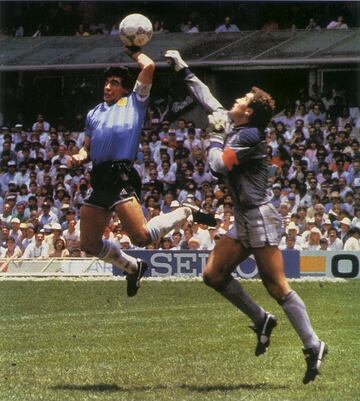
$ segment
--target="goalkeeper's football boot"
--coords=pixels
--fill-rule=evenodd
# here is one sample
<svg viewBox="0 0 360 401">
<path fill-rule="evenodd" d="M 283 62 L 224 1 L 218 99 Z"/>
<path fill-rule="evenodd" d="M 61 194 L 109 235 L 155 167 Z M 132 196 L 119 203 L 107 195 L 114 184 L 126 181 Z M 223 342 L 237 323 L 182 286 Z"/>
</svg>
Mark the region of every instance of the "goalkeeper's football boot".
<svg viewBox="0 0 360 401">
<path fill-rule="evenodd" d="M 193 222 L 206 225 L 213 227 L 217 226 L 217 222 L 214 216 L 208 213 L 205 213 L 201 212 L 199 207 L 198 207 L 194 204 L 187 202 L 183 202 L 182 206 L 190 208 L 192 212 Z"/>
<path fill-rule="evenodd" d="M 128 297 L 132 297 L 136 295 L 138 290 L 140 286 L 140 281 L 148 267 L 147 263 L 141 259 L 137 259 L 138 270 L 135 273 L 126 275 L 127 285 L 127 293 Z"/>
<path fill-rule="evenodd" d="M 304 384 L 308 384 L 311 381 L 315 380 L 316 376 L 320 374 L 320 369 L 322 361 L 328 352 L 328 346 L 322 341 L 320 341 L 320 347 L 317 349 L 307 348 L 309 349 L 302 349 L 305 356 L 307 367 L 303 381 Z"/>
<path fill-rule="evenodd" d="M 249 326 L 256 334 L 258 340 L 255 351 L 255 356 L 259 356 L 265 353 L 270 344 L 270 338 L 273 330 L 277 324 L 277 318 L 273 315 L 267 312 L 263 321 L 260 326 L 254 326 L 256 325 Z"/>
</svg>

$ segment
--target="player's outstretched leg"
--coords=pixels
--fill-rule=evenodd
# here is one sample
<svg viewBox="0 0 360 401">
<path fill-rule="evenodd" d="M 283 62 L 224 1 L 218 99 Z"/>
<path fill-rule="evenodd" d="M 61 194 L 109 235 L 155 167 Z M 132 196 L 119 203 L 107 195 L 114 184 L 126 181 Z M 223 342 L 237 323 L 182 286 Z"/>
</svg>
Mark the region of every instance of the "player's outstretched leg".
<svg viewBox="0 0 360 401">
<path fill-rule="evenodd" d="M 155 242 L 159 240 L 164 236 L 172 229 L 176 226 L 185 222 L 190 215 L 191 217 L 191 211 L 189 208 L 181 207 L 169 213 L 162 214 L 153 218 L 147 222 L 146 227 L 152 242 Z"/>
<path fill-rule="evenodd" d="M 258 326 L 254 325 L 249 326 L 256 334 L 258 339 L 255 351 L 255 356 L 259 356 L 265 353 L 270 344 L 270 338 L 273 330 L 277 324 L 277 318 L 273 315 L 267 312 L 261 325 Z"/>
<path fill-rule="evenodd" d="M 204 224 L 209 226 L 214 227 L 218 224 L 214 216 L 208 213 L 204 213 L 200 211 L 200 208 L 195 205 L 192 204 L 187 202 L 185 202 L 181 205 L 184 207 L 190 208 L 191 210 L 193 220 L 195 223 Z"/>
<path fill-rule="evenodd" d="M 320 374 L 320 369 L 322 362 L 324 358 L 328 352 L 328 346 L 322 341 L 320 341 L 320 346 L 316 349 L 311 348 L 303 349 L 307 366 L 303 381 L 304 384 L 308 384 L 311 381 L 315 380 L 316 376 Z"/>
<path fill-rule="evenodd" d="M 137 271 L 134 273 L 130 274 L 126 274 L 127 286 L 127 293 L 128 297 L 132 297 L 136 295 L 138 290 L 140 286 L 140 281 L 148 267 L 147 263 L 141 259 L 137 259 Z"/>
</svg>

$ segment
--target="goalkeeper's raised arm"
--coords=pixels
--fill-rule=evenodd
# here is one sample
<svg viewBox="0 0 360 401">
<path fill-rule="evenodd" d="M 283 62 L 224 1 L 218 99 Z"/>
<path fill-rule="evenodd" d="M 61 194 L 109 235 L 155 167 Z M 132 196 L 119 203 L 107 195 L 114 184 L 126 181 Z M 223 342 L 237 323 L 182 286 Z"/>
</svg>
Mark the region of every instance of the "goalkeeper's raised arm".
<svg viewBox="0 0 360 401">
<path fill-rule="evenodd" d="M 207 113 L 211 113 L 215 111 L 224 110 L 224 108 L 221 104 L 212 94 L 207 86 L 197 77 L 191 71 L 188 67 L 188 65 L 182 58 L 178 50 L 167 50 L 164 56 L 168 59 L 170 64 L 172 65 L 177 73 L 180 74 L 186 83 L 189 90 L 194 97 Z"/>
</svg>

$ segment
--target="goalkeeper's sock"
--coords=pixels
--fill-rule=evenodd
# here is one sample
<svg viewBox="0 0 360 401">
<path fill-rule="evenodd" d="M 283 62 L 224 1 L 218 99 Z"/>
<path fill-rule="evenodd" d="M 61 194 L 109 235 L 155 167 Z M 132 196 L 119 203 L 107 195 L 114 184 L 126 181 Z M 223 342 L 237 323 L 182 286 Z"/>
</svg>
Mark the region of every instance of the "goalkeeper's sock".
<svg viewBox="0 0 360 401">
<path fill-rule="evenodd" d="M 224 288 L 218 290 L 219 293 L 250 318 L 254 322 L 255 326 L 259 326 L 263 323 L 266 313 L 264 309 L 255 303 L 255 301 L 246 293 L 241 285 L 238 280 L 231 278 L 230 280 Z"/>
<path fill-rule="evenodd" d="M 313 329 L 303 301 L 295 291 L 291 291 L 278 303 L 282 306 L 285 313 L 304 345 L 304 349 L 312 348 L 316 349 L 319 345 L 320 341 Z"/>
</svg>

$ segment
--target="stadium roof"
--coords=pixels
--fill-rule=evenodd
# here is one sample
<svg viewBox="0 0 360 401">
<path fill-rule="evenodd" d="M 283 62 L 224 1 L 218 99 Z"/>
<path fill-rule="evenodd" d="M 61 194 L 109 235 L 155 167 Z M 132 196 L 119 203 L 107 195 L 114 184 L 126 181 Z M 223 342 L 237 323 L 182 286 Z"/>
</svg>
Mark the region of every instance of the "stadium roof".
<svg viewBox="0 0 360 401">
<path fill-rule="evenodd" d="M 323 66 L 332 67 L 341 64 L 355 64 L 360 65 L 360 28 L 345 30 L 324 30 L 314 31 L 298 30 L 293 32 L 288 30 L 281 30 L 269 33 L 262 31 L 244 31 L 237 33 L 226 33 L 216 34 L 212 32 L 204 32 L 196 34 L 172 33 L 155 34 L 150 42 L 144 49 L 157 63 L 157 67 L 163 67 L 167 65 L 162 55 L 168 49 L 178 49 L 191 66 L 195 67 L 244 69 L 261 68 L 311 68 Z M 30 37 L 16 38 L 8 37 L 0 39 L 0 71 L 54 70 L 95 69 L 102 68 L 111 64 L 122 63 L 130 66 L 134 64 L 122 50 L 118 38 L 109 36 L 71 37 L 61 37 L 54 36 L 35 38 Z"/>
</svg>

